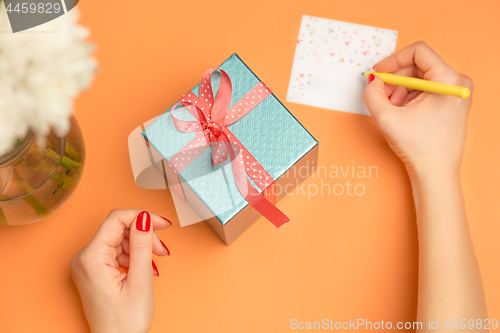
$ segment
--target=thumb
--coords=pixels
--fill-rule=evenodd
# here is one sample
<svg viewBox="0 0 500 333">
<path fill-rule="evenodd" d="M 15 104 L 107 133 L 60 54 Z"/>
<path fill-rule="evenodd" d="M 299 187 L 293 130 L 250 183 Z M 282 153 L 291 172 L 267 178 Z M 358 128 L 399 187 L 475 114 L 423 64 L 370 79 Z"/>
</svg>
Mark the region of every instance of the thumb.
<svg viewBox="0 0 500 333">
<path fill-rule="evenodd" d="M 133 289 L 138 288 L 142 290 L 153 288 L 153 269 L 152 262 L 153 240 L 153 227 L 150 214 L 146 211 L 142 211 L 138 215 L 135 222 L 134 221 L 130 227 L 130 257 L 127 281 L 131 284 Z"/>
<path fill-rule="evenodd" d="M 385 92 L 385 85 L 381 78 L 371 73 L 367 80 L 367 86 L 364 91 L 362 96 L 365 103 L 369 111 L 373 117 L 377 120 L 381 114 L 392 109 L 394 106 L 390 101 Z"/>
</svg>

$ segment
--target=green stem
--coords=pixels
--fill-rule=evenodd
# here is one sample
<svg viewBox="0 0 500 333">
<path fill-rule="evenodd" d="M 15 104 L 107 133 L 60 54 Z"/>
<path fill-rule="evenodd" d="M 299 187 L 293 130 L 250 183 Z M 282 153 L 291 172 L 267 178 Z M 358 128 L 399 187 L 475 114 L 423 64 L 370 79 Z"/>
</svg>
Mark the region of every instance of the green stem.
<svg viewBox="0 0 500 333">
<path fill-rule="evenodd" d="M 73 168 L 80 169 L 81 167 L 81 163 L 75 161 L 65 156 L 64 155 L 61 161 L 61 164 L 64 168 L 69 169 Z M 53 160 L 57 162 L 60 160 L 60 156 L 56 152 L 49 148 L 47 148 L 46 151 L 46 156 Z"/>
<path fill-rule="evenodd" d="M 82 159 L 82 157 L 80 153 L 72 146 L 71 146 L 69 137 L 66 138 L 65 150 L 63 155 L 77 162 L 81 163 Z M 47 139 L 47 147 L 55 152 L 55 148 L 51 143 L 49 139 Z"/>
<path fill-rule="evenodd" d="M 76 186 L 76 182 L 73 178 L 58 171 L 56 171 L 52 177 L 51 180 L 58 184 L 60 188 L 65 189 L 74 189 Z"/>
<path fill-rule="evenodd" d="M 80 153 L 72 146 L 70 144 L 67 140 L 66 143 L 64 155 L 73 160 L 79 163 L 83 162 L 82 161 L 82 157 Z"/>
<path fill-rule="evenodd" d="M 32 194 L 23 197 L 22 199 L 34 209 L 37 215 L 44 216 L 50 214 L 49 210 Z M 31 193 L 35 191 L 14 169 L 12 179 L 17 185 L 27 193 Z"/>
<path fill-rule="evenodd" d="M 58 171 L 55 171 L 51 178 L 51 180 L 58 184 L 60 188 L 67 189 L 74 189 L 76 186 L 76 180 L 70 176 Z M 31 163 L 26 160 L 25 160 L 22 165 L 34 171 L 42 173 L 49 174 L 54 170 L 54 166 L 42 160 L 35 163 Z"/>
<path fill-rule="evenodd" d="M 33 208 L 38 216 L 46 216 L 50 214 L 49 210 L 32 194 L 22 198 L 23 200 Z"/>
</svg>

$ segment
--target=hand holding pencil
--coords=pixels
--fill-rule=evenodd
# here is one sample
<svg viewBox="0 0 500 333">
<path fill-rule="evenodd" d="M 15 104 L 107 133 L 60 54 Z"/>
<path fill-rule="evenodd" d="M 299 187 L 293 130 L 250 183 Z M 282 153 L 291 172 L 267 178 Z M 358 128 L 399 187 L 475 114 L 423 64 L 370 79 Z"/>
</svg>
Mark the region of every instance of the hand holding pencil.
<svg viewBox="0 0 500 333">
<path fill-rule="evenodd" d="M 457 98 L 435 93 L 424 92 L 400 85 L 385 83 L 380 73 L 388 73 L 394 76 L 404 76 L 426 82 L 431 81 L 453 86 L 463 87 L 473 92 L 473 85 L 471 79 L 464 75 L 460 74 L 452 68 L 424 42 L 417 42 L 399 51 L 375 65 L 374 69 L 378 74 L 369 75 L 368 84 L 363 94 L 363 98 L 368 109 L 386 137 L 389 144 L 394 151 L 402 160 L 411 174 L 418 174 L 438 172 L 447 173 L 454 173 L 459 172 L 466 134 L 466 124 L 468 112 L 473 98 Z"/>
</svg>

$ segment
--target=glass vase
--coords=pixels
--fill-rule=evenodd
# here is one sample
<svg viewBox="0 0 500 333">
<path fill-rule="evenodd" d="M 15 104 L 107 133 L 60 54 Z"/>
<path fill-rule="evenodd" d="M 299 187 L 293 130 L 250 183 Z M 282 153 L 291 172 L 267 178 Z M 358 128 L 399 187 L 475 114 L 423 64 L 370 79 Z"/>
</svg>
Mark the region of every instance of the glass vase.
<svg viewBox="0 0 500 333">
<path fill-rule="evenodd" d="M 19 138 L 10 150 L 0 156 L 0 224 L 11 225 L 22 225 L 37 222 L 60 208 L 68 199 L 76 188 L 82 175 L 85 158 L 85 148 L 82 133 L 74 116 L 71 120 L 71 131 L 64 137 L 59 137 L 52 131 L 45 140 L 37 137 L 36 133 L 30 132 L 23 138 Z"/>
</svg>

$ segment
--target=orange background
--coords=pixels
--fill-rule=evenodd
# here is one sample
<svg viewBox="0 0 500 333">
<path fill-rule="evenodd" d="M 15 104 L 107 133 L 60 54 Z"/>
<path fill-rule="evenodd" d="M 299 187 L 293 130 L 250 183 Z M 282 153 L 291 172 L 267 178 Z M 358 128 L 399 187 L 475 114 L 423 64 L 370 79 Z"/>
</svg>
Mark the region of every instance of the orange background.
<svg viewBox="0 0 500 333">
<path fill-rule="evenodd" d="M 500 54 L 499 1 L 422 0 L 415 2 L 396 0 L 372 1 L 220 1 L 156 1 L 138 2 L 84 0 L 79 6 L 83 14 L 81 22 L 92 30 L 91 40 L 97 45 L 99 68 L 94 85 L 76 100 L 76 114 L 84 133 L 88 155 L 82 182 L 68 203 L 55 214 L 36 224 L 16 227 L 0 226 L 0 332 L 87 332 L 88 328 L 70 271 L 70 258 L 88 242 L 105 216 L 114 208 L 143 208 L 171 218 L 175 225 L 159 234 L 173 254 L 169 257 L 155 259 L 161 276 L 155 280 L 156 309 L 151 332 L 288 332 L 290 320 L 311 321 L 327 318 L 338 321 L 361 318 L 373 321 L 416 321 L 418 250 L 414 210 L 409 181 L 404 168 L 387 145 L 371 117 L 351 114 L 287 103 L 285 99 L 300 21 L 303 14 L 398 30 L 397 50 L 417 40 L 424 40 L 457 70 L 472 77 L 476 86 L 463 165 L 463 185 L 470 227 L 484 283 L 490 319 L 500 319 L 500 227 L 499 223 L 500 163 L 498 148 L 500 141 L 500 103 L 497 90 L 498 74 L 494 73 Z M 286 197 L 277 205 L 291 218 L 291 222 L 279 230 L 262 218 L 229 247 L 224 245 L 205 224 L 180 228 L 170 195 L 165 191 L 140 189 L 134 183 L 128 156 L 127 139 L 130 132 L 142 122 L 160 114 L 197 82 L 205 69 L 220 64 L 233 52 L 237 53 L 274 92 L 320 143 L 319 164 L 327 166 L 378 165 L 379 178 L 350 180 L 366 185 L 364 196 L 317 196 L 309 200 L 303 194 Z M 346 179 L 327 179 L 328 184 L 345 183 Z M 318 177 L 307 179 L 306 185 L 321 182 Z"/>
</svg>

